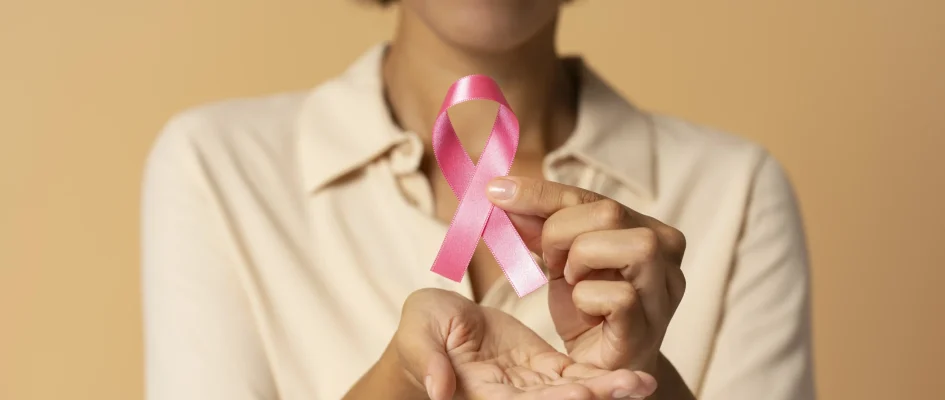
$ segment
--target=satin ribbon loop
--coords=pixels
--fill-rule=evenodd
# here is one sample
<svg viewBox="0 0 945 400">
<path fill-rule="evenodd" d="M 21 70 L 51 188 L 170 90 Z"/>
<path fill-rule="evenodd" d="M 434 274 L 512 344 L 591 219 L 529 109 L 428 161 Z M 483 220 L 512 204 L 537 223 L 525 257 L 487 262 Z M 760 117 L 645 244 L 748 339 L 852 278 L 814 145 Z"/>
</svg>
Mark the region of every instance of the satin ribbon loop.
<svg viewBox="0 0 945 400">
<path fill-rule="evenodd" d="M 434 153 L 438 164 L 451 189 L 460 201 L 449 228 L 431 269 L 435 273 L 457 282 L 462 280 L 481 236 L 519 297 L 523 297 L 547 283 L 547 278 L 524 243 L 505 212 L 492 204 L 486 196 L 487 183 L 497 177 L 508 175 L 518 145 L 519 135 L 519 123 L 495 81 L 485 75 L 471 75 L 459 79 L 449 89 L 433 127 L 432 138 Z M 460 142 L 446 111 L 451 107 L 469 100 L 489 100 L 500 104 L 497 116 L 478 164 L 474 164 Z"/>
</svg>

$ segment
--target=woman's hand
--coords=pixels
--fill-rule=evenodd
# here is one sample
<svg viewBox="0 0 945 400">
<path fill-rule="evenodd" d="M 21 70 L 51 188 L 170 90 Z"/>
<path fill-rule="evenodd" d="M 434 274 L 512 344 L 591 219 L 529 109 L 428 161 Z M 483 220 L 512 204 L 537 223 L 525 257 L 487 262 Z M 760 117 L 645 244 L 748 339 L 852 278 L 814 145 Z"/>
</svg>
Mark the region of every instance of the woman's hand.
<svg viewBox="0 0 945 400">
<path fill-rule="evenodd" d="M 601 195 L 575 187 L 546 181 L 517 177 L 495 179 L 490 185 L 488 195 L 494 204 L 507 212 L 527 245 L 542 256 L 549 270 L 549 296 L 550 310 L 558 333 L 564 341 L 572 360 L 605 369 L 624 368 L 654 372 L 660 355 L 660 347 L 668 324 L 683 296 L 685 280 L 680 268 L 686 244 L 681 232 L 650 217 L 643 215 Z"/>
<path fill-rule="evenodd" d="M 651 394 L 655 389 L 656 381 L 646 373 L 635 373 L 625 369 L 606 370 L 584 363 L 577 363 L 567 356 L 556 351 L 535 333 L 512 317 L 495 309 L 482 307 L 455 293 L 436 289 L 424 289 L 413 293 L 405 302 L 400 326 L 391 344 L 395 357 L 410 381 L 420 390 L 424 388 L 432 400 L 450 400 L 456 394 L 458 398 L 498 400 L 513 399 L 587 399 L 642 398 Z"/>
</svg>

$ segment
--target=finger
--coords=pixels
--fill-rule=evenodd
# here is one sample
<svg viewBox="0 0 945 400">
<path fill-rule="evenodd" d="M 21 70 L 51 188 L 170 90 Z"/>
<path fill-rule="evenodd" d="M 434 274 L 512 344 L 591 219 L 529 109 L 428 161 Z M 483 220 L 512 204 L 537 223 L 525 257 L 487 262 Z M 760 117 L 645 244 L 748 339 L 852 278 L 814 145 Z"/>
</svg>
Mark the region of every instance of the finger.
<svg viewBox="0 0 945 400">
<path fill-rule="evenodd" d="M 405 332 L 400 332 L 402 338 L 398 350 L 399 357 L 404 367 L 426 390 L 431 400 L 448 400 L 452 398 L 456 387 L 456 378 L 449 358 L 446 352 L 445 339 L 440 339 L 437 334 L 428 329 L 417 333 Z"/>
<path fill-rule="evenodd" d="M 520 234 L 522 239 L 529 250 L 537 254 L 541 254 L 541 234 L 545 223 L 545 219 L 536 216 L 516 214 L 512 213 L 507 215 L 515 228 Z"/>
<path fill-rule="evenodd" d="M 651 395 L 655 390 L 655 385 L 651 386 L 641 375 L 625 369 L 621 369 L 596 377 L 580 381 L 594 394 L 596 399 L 605 400 L 632 398 L 643 398 Z M 651 376 L 641 373 L 651 380 Z"/>
<path fill-rule="evenodd" d="M 546 400 L 551 399 L 574 400 L 592 400 L 597 399 L 589 388 L 584 385 L 575 383 L 562 384 L 564 385 L 551 386 L 535 389 L 527 390 L 515 397 L 515 400 Z"/>
<path fill-rule="evenodd" d="M 447 400 L 452 398 L 456 387 L 456 377 L 447 352 L 447 344 L 453 319 L 465 317 L 473 318 L 471 311 L 475 306 L 472 302 L 455 293 L 437 289 L 422 289 L 412 293 L 405 301 L 399 325 L 392 344 L 396 351 L 398 367 L 405 369 L 416 382 L 423 386 L 432 400 Z"/>
<path fill-rule="evenodd" d="M 456 378 L 450 361 L 446 353 L 436 352 L 428 354 L 427 364 L 427 374 L 424 379 L 424 385 L 431 400 L 449 400 L 453 398 L 456 387 Z"/>
<path fill-rule="evenodd" d="M 687 246 L 687 242 L 684 234 L 679 230 L 650 217 L 646 216 L 641 216 L 645 221 L 643 225 L 653 230 L 659 241 L 662 255 L 673 264 L 677 266 L 681 265 L 684 254 Z"/>
<path fill-rule="evenodd" d="M 650 318 L 644 310 L 637 292 L 628 281 L 584 280 L 575 285 L 572 298 L 576 308 L 587 315 L 604 318 L 605 337 L 613 338 L 616 343 L 631 346 L 630 338 L 642 338 Z"/>
<path fill-rule="evenodd" d="M 658 249 L 659 243 L 654 232 L 647 227 L 621 230 L 589 232 L 581 235 L 576 238 L 570 250 L 564 276 L 568 283 L 574 285 L 582 281 L 592 272 L 602 270 L 617 270 L 624 280 L 630 283 L 640 297 L 648 318 L 655 322 L 662 321 L 671 310 L 666 279 L 666 269 L 678 267 L 664 265 Z"/>
<path fill-rule="evenodd" d="M 596 193 L 575 187 L 548 181 L 521 177 L 502 177 L 494 180 L 488 186 L 487 194 L 491 201 L 497 206 L 508 212 L 545 218 L 564 208 L 592 202 L 604 199 L 604 197 Z"/>
<path fill-rule="evenodd" d="M 637 288 L 663 281 L 664 273 L 660 268 L 649 268 L 659 264 L 659 250 L 660 244 L 653 231 L 647 227 L 627 229 L 585 232 L 574 238 L 568 252 L 564 276 L 568 283 L 573 285 L 584 279 L 595 270 L 617 270 L 624 279 L 634 283 Z"/>
<path fill-rule="evenodd" d="M 610 371 L 601 369 L 588 364 L 578 363 L 568 365 L 562 372 L 562 377 L 576 379 L 587 379 L 597 377 L 609 373 Z"/>
<path fill-rule="evenodd" d="M 564 266 L 568 252 L 574 241 L 579 235 L 589 232 L 609 230 L 616 230 L 640 226 L 639 222 L 634 222 L 633 216 L 624 205 L 612 200 L 606 199 L 590 203 L 586 203 L 563 209 L 551 215 L 545 222 L 541 232 L 541 248 L 545 262 L 552 273 L 560 273 Z"/>
<path fill-rule="evenodd" d="M 667 276 L 667 289 L 670 303 L 673 313 L 677 310 L 684 296 L 686 285 L 686 280 L 681 268 L 668 268 L 666 272 Z"/>
<path fill-rule="evenodd" d="M 450 361 L 445 349 L 444 343 L 424 334 L 404 334 L 410 338 L 403 339 L 399 354 L 405 368 L 426 390 L 431 400 L 447 400 L 452 399 L 456 386 L 456 378 Z"/>
</svg>

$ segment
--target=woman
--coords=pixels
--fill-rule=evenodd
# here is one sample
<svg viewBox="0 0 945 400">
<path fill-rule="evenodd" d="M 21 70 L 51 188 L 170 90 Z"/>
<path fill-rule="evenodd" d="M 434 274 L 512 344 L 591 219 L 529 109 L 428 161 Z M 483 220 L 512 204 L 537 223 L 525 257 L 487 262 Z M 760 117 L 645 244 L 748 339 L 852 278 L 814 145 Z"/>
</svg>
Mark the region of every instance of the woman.
<svg viewBox="0 0 945 400">
<path fill-rule="evenodd" d="M 760 147 L 728 135 L 634 108 L 578 59 L 560 59 L 553 45 L 560 4 L 552 1 L 403 0 L 395 39 L 370 50 L 341 76 L 306 92 L 230 101 L 191 110 L 173 118 L 159 138 L 148 161 L 143 198 L 143 253 L 148 399 L 438 399 L 606 399 L 615 398 L 769 400 L 812 399 L 807 264 L 802 228 L 789 182 L 778 164 Z M 506 212 L 550 278 L 550 284 L 519 300 L 485 246 L 478 248 L 462 285 L 428 272 L 458 203 L 432 158 L 430 131 L 446 89 L 458 78 L 471 74 L 487 74 L 498 82 L 521 123 L 521 140 L 510 176 L 492 181 L 488 199 Z M 450 115 L 466 149 L 481 149 L 494 115 L 467 106 Z"/>
</svg>

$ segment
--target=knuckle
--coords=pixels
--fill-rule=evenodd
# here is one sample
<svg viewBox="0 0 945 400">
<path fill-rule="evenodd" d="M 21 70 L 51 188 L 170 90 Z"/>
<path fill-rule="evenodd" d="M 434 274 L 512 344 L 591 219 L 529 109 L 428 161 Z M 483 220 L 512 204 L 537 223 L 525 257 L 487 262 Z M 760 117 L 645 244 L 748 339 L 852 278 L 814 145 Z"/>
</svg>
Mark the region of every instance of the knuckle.
<svg viewBox="0 0 945 400">
<path fill-rule="evenodd" d="M 582 204 L 586 203 L 590 203 L 601 200 L 601 196 L 596 193 L 589 191 L 582 191 L 579 196 L 579 202 Z"/>
<path fill-rule="evenodd" d="M 583 194 L 580 193 L 573 190 L 559 190 L 559 192 L 556 200 L 561 207 L 569 207 L 577 205 L 584 203 Z"/>
<path fill-rule="evenodd" d="M 414 305 L 418 303 L 423 303 L 427 299 L 433 298 L 438 294 L 437 291 L 439 289 L 429 288 L 422 288 L 409 294 L 404 303 L 404 308 L 408 308 L 409 306 Z"/>
<path fill-rule="evenodd" d="M 615 227 L 619 225 L 626 215 L 626 211 L 623 205 L 613 200 L 608 199 L 597 202 L 594 213 L 597 221 L 607 227 Z"/>
<path fill-rule="evenodd" d="M 673 227 L 664 224 L 661 228 L 665 248 L 669 251 L 676 253 L 680 253 L 684 252 L 687 246 L 687 241 L 685 235 L 679 230 Z"/>
</svg>

